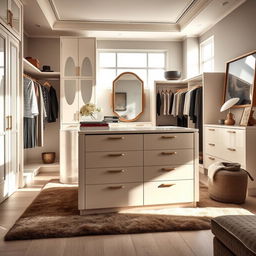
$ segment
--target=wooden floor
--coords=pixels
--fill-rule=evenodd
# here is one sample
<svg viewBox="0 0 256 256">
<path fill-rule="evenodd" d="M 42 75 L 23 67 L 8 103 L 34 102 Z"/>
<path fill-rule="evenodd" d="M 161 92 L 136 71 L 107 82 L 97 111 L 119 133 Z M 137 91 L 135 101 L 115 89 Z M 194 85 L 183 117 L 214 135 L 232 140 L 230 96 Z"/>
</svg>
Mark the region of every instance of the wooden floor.
<svg viewBox="0 0 256 256">
<path fill-rule="evenodd" d="M 48 180 L 57 177 L 57 173 L 51 175 L 47 174 L 39 174 L 33 184 L 27 188 L 22 189 L 13 194 L 10 198 L 0 205 L 0 256 L 81 256 L 120 256 L 178 256 L 188 256 L 192 255 L 201 256 L 209 256 L 213 255 L 213 247 L 212 243 L 213 237 L 211 231 L 189 231 L 175 232 L 153 233 L 142 234 L 120 235 L 89 236 L 70 238 L 47 239 L 5 242 L 3 238 L 10 227 L 14 224 L 17 219 L 36 196 L 39 192 L 43 184 Z"/>
</svg>

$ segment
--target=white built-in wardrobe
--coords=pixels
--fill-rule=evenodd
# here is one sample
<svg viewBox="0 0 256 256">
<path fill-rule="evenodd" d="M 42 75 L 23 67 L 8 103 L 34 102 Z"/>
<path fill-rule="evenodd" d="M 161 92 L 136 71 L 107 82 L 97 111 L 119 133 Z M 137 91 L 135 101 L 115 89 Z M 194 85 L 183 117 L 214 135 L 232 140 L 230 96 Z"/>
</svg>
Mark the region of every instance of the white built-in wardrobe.
<svg viewBox="0 0 256 256">
<path fill-rule="evenodd" d="M 19 91 L 19 78 L 20 80 L 19 71 L 19 41 L 6 29 L 0 24 L 0 203 L 17 189 L 18 183 L 18 132 L 19 128 L 18 113 L 19 103 L 18 99 Z"/>
</svg>

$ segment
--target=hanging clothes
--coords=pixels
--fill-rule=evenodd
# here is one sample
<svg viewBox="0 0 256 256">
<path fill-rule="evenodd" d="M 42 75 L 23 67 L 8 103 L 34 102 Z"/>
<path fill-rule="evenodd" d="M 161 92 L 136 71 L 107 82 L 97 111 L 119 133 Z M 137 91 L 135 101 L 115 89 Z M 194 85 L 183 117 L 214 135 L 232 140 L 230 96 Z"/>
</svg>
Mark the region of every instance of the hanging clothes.
<svg viewBox="0 0 256 256">
<path fill-rule="evenodd" d="M 162 92 L 163 96 L 163 115 L 167 115 L 167 96 L 166 92 Z"/>
<path fill-rule="evenodd" d="M 171 92 L 170 91 L 169 104 L 169 114 L 170 116 L 172 112 L 173 102 L 174 94 Z"/>
<path fill-rule="evenodd" d="M 51 85 L 49 92 L 49 116 L 47 116 L 47 119 L 49 123 L 54 122 L 58 119 L 58 103 L 56 91 Z"/>
<path fill-rule="evenodd" d="M 203 133 L 202 116 L 202 87 L 196 89 L 195 103 L 194 112 L 194 116 L 196 117 L 195 128 L 199 129 L 199 151 L 202 152 L 203 150 Z"/>
<path fill-rule="evenodd" d="M 161 112 L 160 113 L 161 109 L 161 96 L 159 90 L 156 97 L 156 103 L 157 115 L 160 116 Z"/>
</svg>

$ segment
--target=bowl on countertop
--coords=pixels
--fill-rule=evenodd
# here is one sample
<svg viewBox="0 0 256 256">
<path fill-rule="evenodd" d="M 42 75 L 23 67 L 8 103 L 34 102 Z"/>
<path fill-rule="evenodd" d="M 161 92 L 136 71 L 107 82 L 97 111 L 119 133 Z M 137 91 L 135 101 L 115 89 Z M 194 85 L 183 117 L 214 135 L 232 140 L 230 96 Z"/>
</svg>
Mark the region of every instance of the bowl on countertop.
<svg viewBox="0 0 256 256">
<path fill-rule="evenodd" d="M 179 71 L 166 71 L 164 74 L 165 79 L 170 80 L 177 80 L 181 78 L 181 72 Z"/>
</svg>

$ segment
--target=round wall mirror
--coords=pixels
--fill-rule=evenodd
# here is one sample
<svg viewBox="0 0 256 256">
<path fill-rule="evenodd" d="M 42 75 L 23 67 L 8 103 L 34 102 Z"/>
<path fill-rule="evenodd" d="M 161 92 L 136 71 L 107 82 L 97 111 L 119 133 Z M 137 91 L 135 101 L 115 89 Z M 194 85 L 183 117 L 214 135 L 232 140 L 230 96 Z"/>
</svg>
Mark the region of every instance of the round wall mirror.
<svg viewBox="0 0 256 256">
<path fill-rule="evenodd" d="M 113 112 L 119 117 L 120 121 L 130 122 L 135 121 L 140 117 L 143 112 L 144 108 L 144 86 L 143 82 L 135 73 L 129 72 L 124 72 L 117 77 L 113 82 L 113 100 L 112 104 L 113 108 Z"/>
</svg>

